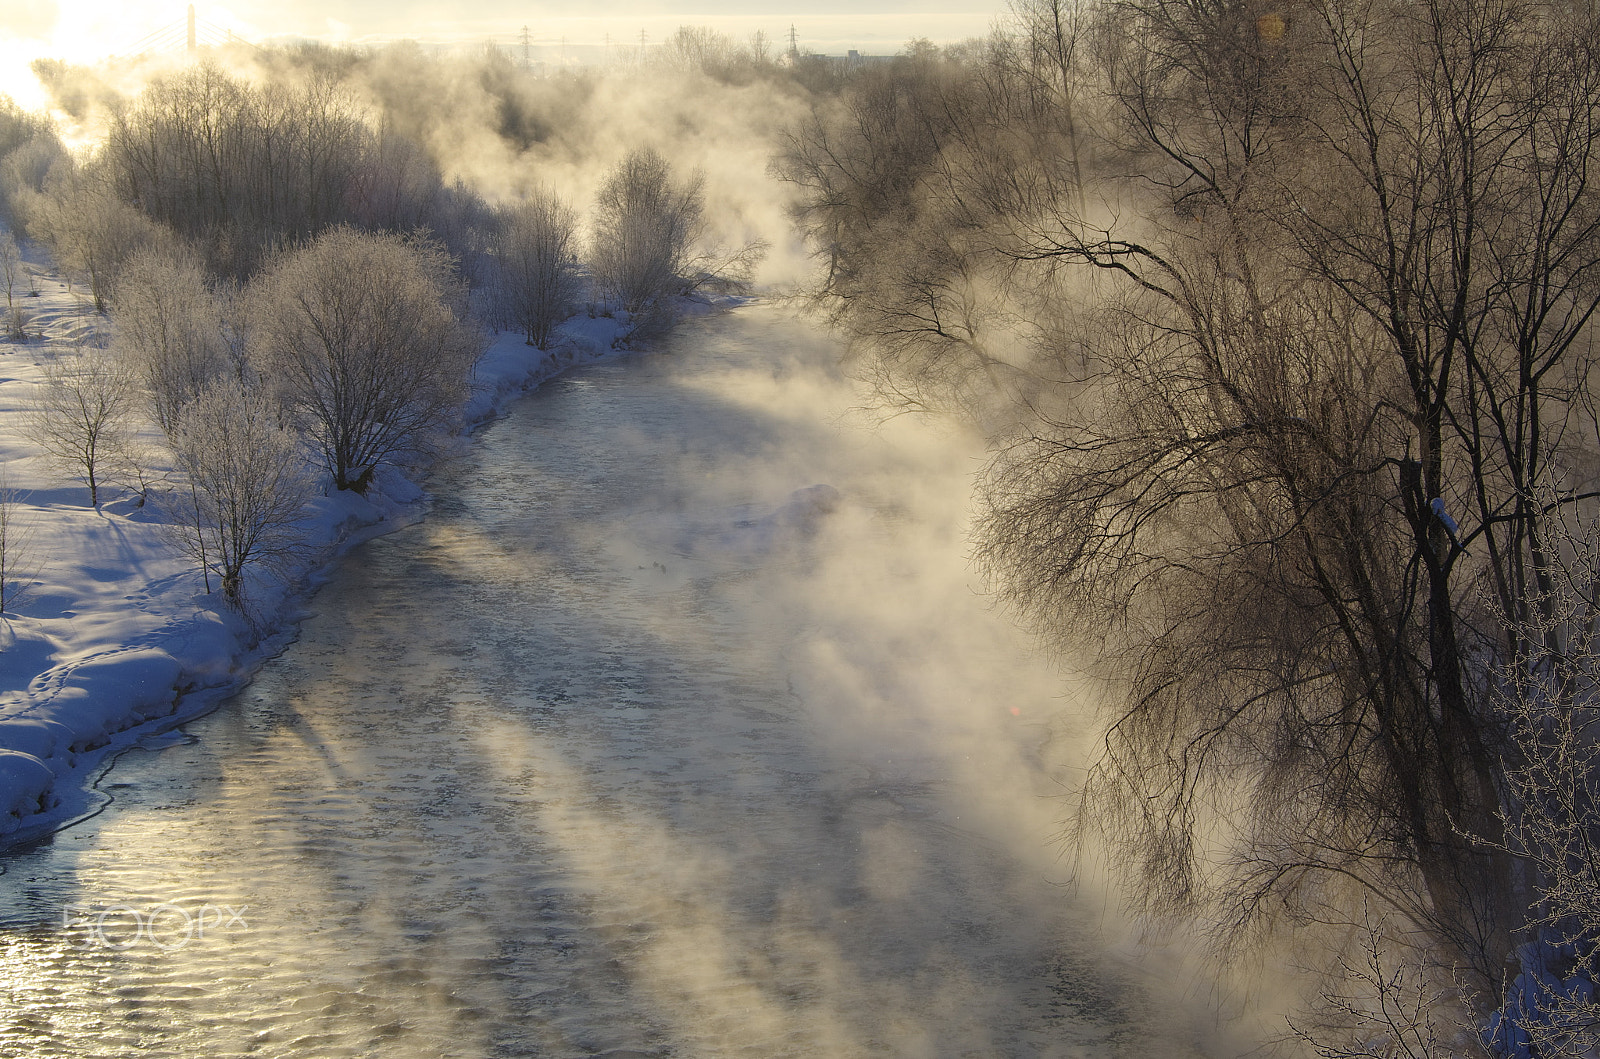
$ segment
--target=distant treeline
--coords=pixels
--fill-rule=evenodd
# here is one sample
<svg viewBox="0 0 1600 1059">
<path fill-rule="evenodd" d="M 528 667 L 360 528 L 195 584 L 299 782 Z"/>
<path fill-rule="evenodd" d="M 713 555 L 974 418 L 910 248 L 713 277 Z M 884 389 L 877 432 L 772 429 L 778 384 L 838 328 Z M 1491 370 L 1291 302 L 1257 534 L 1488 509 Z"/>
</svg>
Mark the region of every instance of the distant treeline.
<svg viewBox="0 0 1600 1059">
<path fill-rule="evenodd" d="M 50 122 L 7 103 L 0 110 L 0 204 L 12 228 L 51 245 L 61 264 L 85 280 L 101 312 L 119 264 L 138 248 L 174 235 L 219 279 L 244 282 L 278 250 L 299 244 L 334 225 L 397 233 L 425 229 L 445 245 L 474 289 L 492 284 L 497 242 L 510 220 L 504 206 L 541 188 L 541 166 L 551 158 L 569 164 L 597 153 L 617 101 L 602 97 L 606 81 L 638 76 L 702 80 L 734 90 L 756 82 L 799 101 L 843 83 L 844 73 L 814 55 L 779 63 L 761 38 L 740 45 L 707 30 L 685 27 L 657 54 L 648 70 L 597 71 L 576 69 L 548 77 L 518 66 L 496 49 L 464 59 L 436 59 L 409 42 L 375 50 L 310 45 L 239 54 L 237 72 L 215 60 L 159 74 L 132 98 L 123 98 L 98 71 L 41 59 L 34 68 L 64 109 L 104 134 L 86 154 L 67 153 Z M 445 175 L 486 136 L 496 142 L 511 170 L 490 189 Z M 738 248 L 709 247 L 703 264 L 738 257 Z M 591 194 L 603 180 L 600 158 L 592 160 Z"/>
<path fill-rule="evenodd" d="M 50 351 L 28 432 L 47 457 L 84 484 L 97 507 L 111 486 L 160 503 L 179 545 L 233 605 L 244 606 L 245 571 L 294 555 L 304 501 L 317 488 L 366 492 L 384 465 L 413 465 L 455 424 L 487 328 L 516 329 L 530 345 L 548 349 L 561 322 L 580 310 L 627 319 L 624 334 L 640 338 L 671 324 L 680 297 L 699 288 L 742 286 L 765 248 L 759 237 L 727 242 L 709 218 L 705 175 L 644 143 L 617 145 L 615 129 L 590 127 L 605 80 L 587 72 L 544 78 L 493 52 L 448 63 L 404 45 L 375 51 L 306 47 L 244 54 L 236 70 L 211 60 L 155 75 L 130 99 L 113 93 L 95 71 L 36 63 L 63 108 L 104 135 L 86 151 L 68 152 L 51 121 L 0 103 L 0 272 L 7 282 L 10 341 L 31 339 L 16 236 L 37 239 L 110 324 L 100 339 Z M 758 78 L 802 96 L 802 63 L 785 66 L 709 35 L 686 30 L 662 65 L 618 75 L 748 86 Z M 493 164 L 493 189 L 444 175 L 468 142 Z M 588 215 L 543 180 L 553 157 L 587 180 Z M 140 419 L 159 427 L 168 456 L 140 449 Z M 148 471 L 175 464 L 177 478 Z"/>
</svg>

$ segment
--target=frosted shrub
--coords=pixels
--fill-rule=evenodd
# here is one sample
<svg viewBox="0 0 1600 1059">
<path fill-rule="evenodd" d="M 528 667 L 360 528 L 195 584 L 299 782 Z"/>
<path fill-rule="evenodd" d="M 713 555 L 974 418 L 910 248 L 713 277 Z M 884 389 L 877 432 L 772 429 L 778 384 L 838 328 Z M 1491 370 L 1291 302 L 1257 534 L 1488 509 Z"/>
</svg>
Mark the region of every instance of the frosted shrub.
<svg viewBox="0 0 1600 1059">
<path fill-rule="evenodd" d="M 673 179 L 670 165 L 655 150 L 633 150 L 610 173 L 597 194 L 593 263 L 595 277 L 604 295 L 616 306 L 635 314 L 650 311 L 659 300 L 682 292 L 693 246 L 704 230 L 703 178 L 697 173 L 681 184 Z"/>
<path fill-rule="evenodd" d="M 223 376 L 182 409 L 174 423 L 171 437 L 180 464 L 190 483 L 170 493 L 165 504 L 176 517 L 175 530 L 180 545 L 197 563 L 208 580 L 215 571 L 226 599 L 235 606 L 242 606 L 242 587 L 245 568 L 258 563 L 272 567 L 292 555 L 300 541 L 299 522 L 313 483 L 299 439 L 279 424 L 278 410 L 267 394 L 256 388 L 246 388 L 233 376 Z"/>
<path fill-rule="evenodd" d="M 14 295 L 18 287 L 26 283 L 26 272 L 19 248 L 13 235 L 8 231 L 0 233 L 0 279 L 5 285 L 8 309 L 14 309 Z"/>
<path fill-rule="evenodd" d="M 27 423 L 27 433 L 55 465 L 83 482 L 89 488 L 91 506 L 99 507 L 101 487 L 128 467 L 131 444 L 130 418 L 135 405 L 137 389 L 134 379 L 114 357 L 100 347 L 82 347 L 72 354 L 49 361 L 43 369 L 40 391 Z"/>
<path fill-rule="evenodd" d="M 117 327 L 116 347 L 143 383 L 154 420 L 170 434 L 173 430 L 180 410 L 230 367 L 229 350 L 223 333 L 222 310 L 207 286 L 205 273 L 197 262 L 187 255 L 173 255 L 152 247 L 133 256 L 117 278 L 112 315 Z"/>
<path fill-rule="evenodd" d="M 378 466 L 420 451 L 433 433 L 448 425 L 465 397 L 468 375 L 482 348 L 480 334 L 459 321 L 454 306 L 461 299 L 448 256 L 437 243 L 340 227 L 332 230 L 304 249 L 285 255 L 262 274 L 249 293 L 249 355 L 257 370 L 276 387 L 287 410 L 313 444 L 337 488 L 365 492 Z"/>
<path fill-rule="evenodd" d="M 578 293 L 578 277 L 574 254 L 576 247 L 576 213 L 551 192 L 542 189 L 502 211 L 500 235 L 494 256 L 498 265 L 498 316 L 524 334 L 529 345 L 547 349 L 555 326 L 574 311 Z"/>
</svg>

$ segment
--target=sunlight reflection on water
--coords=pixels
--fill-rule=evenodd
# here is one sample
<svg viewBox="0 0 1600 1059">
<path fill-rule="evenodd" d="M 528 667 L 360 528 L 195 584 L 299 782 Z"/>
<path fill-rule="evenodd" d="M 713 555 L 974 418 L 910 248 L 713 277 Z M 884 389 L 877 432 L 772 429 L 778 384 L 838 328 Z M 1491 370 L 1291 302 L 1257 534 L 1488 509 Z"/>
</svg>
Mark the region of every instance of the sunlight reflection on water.
<svg viewBox="0 0 1600 1059">
<path fill-rule="evenodd" d="M 0 887 L 7 1006 L 0 1020 L 0 1051 L 45 1055 L 494 1056 L 1079 1056 L 1188 1054 L 1157 1037 L 1138 996 L 1096 956 L 1093 916 L 1064 889 L 1056 835 L 1076 708 L 1022 638 L 975 594 L 962 556 L 969 478 L 982 451 L 968 438 L 907 421 L 870 429 L 818 337 L 770 309 L 687 324 L 665 352 L 604 363 L 552 383 L 485 432 L 474 452 L 436 477 L 437 508 L 425 523 L 366 545 L 322 592 L 297 644 L 176 748 L 126 754 L 102 783 L 117 799 L 104 815 L 7 860 Z M 97 917 L 115 905 L 108 937 L 96 937 Z"/>
</svg>

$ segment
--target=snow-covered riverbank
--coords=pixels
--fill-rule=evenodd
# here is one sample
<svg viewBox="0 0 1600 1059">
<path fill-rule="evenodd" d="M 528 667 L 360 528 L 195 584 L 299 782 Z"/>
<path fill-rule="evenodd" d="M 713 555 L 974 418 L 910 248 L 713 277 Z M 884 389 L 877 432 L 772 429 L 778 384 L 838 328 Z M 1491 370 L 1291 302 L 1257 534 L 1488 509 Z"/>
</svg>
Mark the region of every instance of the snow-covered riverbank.
<svg viewBox="0 0 1600 1059">
<path fill-rule="evenodd" d="M 0 617 L 0 846 L 29 841 L 97 809 L 107 799 L 90 787 L 96 770 L 118 749 L 152 739 L 218 706 L 289 640 L 312 592 L 332 562 L 361 541 L 417 520 L 426 510 L 426 494 L 414 478 L 386 469 L 366 497 L 329 490 L 306 507 L 304 554 L 279 576 L 256 569 L 247 576 L 248 619 L 230 610 L 218 592 L 207 592 L 200 569 L 174 545 L 157 504 L 140 504 L 137 490 L 127 489 L 97 510 L 89 505 L 87 487 L 69 480 L 44 460 L 23 429 L 44 369 L 53 358 L 103 334 L 106 322 L 38 257 L 31 257 L 35 296 L 23 285 L 16 300 L 28 315 L 26 343 L 0 343 L 0 462 L 10 494 L 12 560 L 20 557 L 25 589 Z M 515 334 L 498 335 L 478 364 L 463 421 L 472 426 L 494 417 L 508 401 L 572 365 L 604 357 L 625 327 L 620 320 L 579 315 L 564 325 L 553 352 L 536 351 Z M 154 425 L 142 434 L 144 477 L 158 483 L 176 474 Z"/>
</svg>

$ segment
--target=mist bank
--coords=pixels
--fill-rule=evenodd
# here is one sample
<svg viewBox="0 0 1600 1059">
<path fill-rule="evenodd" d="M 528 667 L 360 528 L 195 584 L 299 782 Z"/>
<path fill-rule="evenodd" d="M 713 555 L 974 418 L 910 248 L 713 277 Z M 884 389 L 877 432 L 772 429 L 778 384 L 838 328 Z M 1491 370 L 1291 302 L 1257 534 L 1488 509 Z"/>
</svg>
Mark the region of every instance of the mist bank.
<svg viewBox="0 0 1600 1059">
<path fill-rule="evenodd" d="M 528 344 L 562 346 L 523 313 L 601 331 L 609 342 L 643 343 L 669 325 L 683 294 L 803 281 L 856 342 L 854 365 L 876 381 L 886 409 L 954 411 L 975 421 L 1011 458 L 998 466 L 1053 472 L 1063 448 L 1047 428 L 1094 407 L 1118 417 L 1172 406 L 1117 386 L 1083 320 L 1102 306 L 1094 283 L 1068 279 L 1067 253 L 1051 242 L 1086 185 L 1088 112 L 1080 108 L 1075 68 L 1024 32 L 943 51 L 920 44 L 890 63 L 855 69 L 779 58 L 691 32 L 657 61 L 632 68 L 535 74 L 497 54 L 439 59 L 407 45 L 381 49 L 298 48 L 213 55 L 201 66 L 153 72 L 43 68 L 71 125 L 65 135 L 13 113 L 19 146 L 0 156 L 12 219 L 50 244 L 109 325 L 107 343 L 143 372 L 139 390 L 176 408 L 238 409 L 251 386 L 271 390 L 306 450 L 315 449 L 314 391 L 283 386 L 300 331 L 279 325 L 314 298 L 296 296 L 294 262 L 336 231 L 409 244 L 428 260 L 452 259 L 452 283 L 433 283 L 421 304 L 486 331 L 517 326 L 490 348 L 545 361 Z M 1233 653 L 1123 636 L 1251 613 L 1250 578 L 1188 596 L 1181 614 L 1138 603 L 1110 615 L 1029 602 L 1035 587 L 1063 588 L 1074 605 L 1087 599 L 1050 549 L 1106 539 L 1093 527 L 1046 519 L 1024 524 L 1017 553 L 1039 562 L 991 563 L 990 572 L 1058 651 L 1119 690 L 1146 657 L 1193 676 L 1152 699 L 1165 709 L 1216 675 L 1223 696 L 1239 688 Z M 1138 832 L 1137 799 L 1113 755 L 1091 777 L 1108 830 L 1083 846 L 1086 879 L 1104 855 L 1114 877 L 1151 884 L 1138 911 L 1167 924 L 1196 913 L 1210 849 L 1226 849 L 1240 786 L 1182 775 L 1153 836 Z M 204 580 L 214 520 L 196 503 L 189 569 L 167 551 L 163 570 L 221 621 L 231 613 Z M 329 460 L 321 486 L 327 500 L 358 506 L 407 465 Z M 176 495 L 199 480 L 196 446 L 143 423 L 169 474 L 161 488 Z M 1144 306 L 1112 299 L 1107 313 L 1123 326 L 1116 354 L 1141 349 Z M 1162 713 L 1140 727 L 1155 766 L 1172 766 L 1160 733 L 1192 731 Z M 1294 598 L 1263 609 L 1287 637 L 1307 632 Z M 1248 721 L 1222 731 L 1220 760 L 1233 764 L 1254 736 Z M 1274 804 L 1304 805 L 1293 781 L 1315 766 L 1298 760 Z M 1118 602 L 1127 599 L 1116 554 L 1102 562 Z M 439 421 L 415 448 L 447 446 L 450 423 Z M 137 346 L 135 317 L 182 324 L 137 330 L 159 338 Z M 1113 180 L 1144 165 L 1143 157 L 1106 162 Z M 251 568 L 242 597 L 261 596 L 262 569 Z M 105 518 L 144 519 L 114 502 Z M 173 266 L 149 283 L 151 256 Z M 1140 774 L 1158 787 L 1167 774 L 1154 767 Z M 1105 219 L 1125 205 L 1109 196 Z M 1167 518 L 1160 533 L 1186 532 Z"/>
<path fill-rule="evenodd" d="M 679 172 L 704 174 L 712 239 L 737 245 L 759 240 L 774 248 L 758 282 L 796 280 L 807 268 L 785 214 L 792 195 L 767 169 L 780 132 L 859 71 L 823 56 L 779 54 L 766 40 L 734 41 L 704 29 L 684 27 L 645 61 L 550 70 L 522 67 L 498 49 L 438 56 L 409 41 L 380 47 L 337 47 L 308 43 L 264 50 L 245 46 L 204 50 L 201 63 L 224 81 L 222 106 L 200 102 L 201 110 L 172 109 L 171 118 L 222 129 L 215 112 L 237 104 L 239 89 L 258 95 L 263 124 L 309 123 L 319 128 L 290 138 L 335 138 L 363 125 L 377 157 L 357 161 L 358 168 L 388 170 L 382 179 L 392 195 L 411 196 L 399 213 L 363 221 L 393 227 L 423 224 L 449 244 L 470 274 L 474 241 L 457 229 L 474 224 L 471 209 L 514 201 L 539 187 L 549 188 L 587 219 L 605 173 L 632 150 L 654 150 Z M 193 76 L 196 67 L 164 58 L 92 68 L 40 60 L 33 68 L 52 95 L 51 113 L 63 139 L 83 159 L 112 145 L 129 112 L 149 105 L 151 87 Z M 305 178 L 278 173 L 268 196 L 286 194 Z M 254 204 L 237 195 L 228 205 L 249 212 Z M 467 196 L 467 204 L 447 202 L 452 193 Z"/>
<path fill-rule="evenodd" d="M 1589 1016 L 1600 922 L 1593 914 L 1593 593 L 1598 436 L 1591 353 L 1600 298 L 1600 200 L 1590 180 L 1600 119 L 1599 24 L 1592 10 L 1519 3 L 1210 7 L 1160 0 L 1071 4 L 1036 0 L 987 41 L 917 52 L 859 79 L 798 126 L 778 165 L 804 196 L 798 214 L 812 248 L 830 264 L 815 297 L 854 338 L 859 362 L 892 408 L 953 410 L 984 426 L 995 446 L 975 548 L 995 590 L 1024 619 L 1113 688 L 1104 719 L 1105 751 L 1081 787 L 1075 835 L 1110 855 L 1135 907 L 1154 922 L 1201 923 L 1227 955 L 1308 937 L 1306 1032 L 1322 1054 L 1536 1052 L 1593 1046 Z"/>
<path fill-rule="evenodd" d="M 0 422 L 7 425 L 8 518 L 13 572 L 0 666 L 0 847 L 33 841 L 100 809 L 108 799 L 90 786 L 106 760 L 206 713 L 247 684 L 261 664 L 292 640 L 310 598 L 335 562 L 367 538 L 409 525 L 427 513 L 426 464 L 382 469 L 364 495 L 334 488 L 308 502 L 297 521 L 299 547 L 288 561 L 246 571 L 242 609 L 203 587 L 201 573 L 173 545 L 171 524 L 155 504 L 141 505 L 136 493 L 113 486 L 113 498 L 97 509 L 84 505 L 80 489 L 57 486 L 18 426 L 52 350 L 44 343 L 15 351 L 0 389 Z M 460 424 L 468 430 L 499 415 L 509 402 L 565 369 L 610 355 L 627 322 L 584 316 L 561 326 L 548 350 L 532 349 L 517 335 L 501 335 L 478 360 Z M 78 298 L 36 261 L 40 297 L 33 302 L 45 339 L 63 339 L 84 320 Z M 153 477 L 179 477 L 183 469 L 168 458 L 145 469 Z M 683 308 L 694 314 L 732 303 L 700 300 Z"/>
<path fill-rule="evenodd" d="M 844 72 L 816 61 L 789 61 L 697 31 L 686 31 L 651 64 L 546 77 L 495 54 L 439 59 L 407 45 L 378 49 L 296 48 L 210 53 L 195 65 L 82 68 L 42 60 L 34 66 L 56 101 L 50 116 L 0 106 L 0 205 L 6 232 L 9 348 L 33 362 L 8 381 L 16 429 L 8 452 L 0 601 L 8 622 L 10 694 L 0 729 L 6 767 L 4 833 L 11 842 L 49 831 L 90 804 L 83 781 L 105 754 L 212 707 L 281 642 L 318 570 L 376 528 L 402 524 L 423 509 L 418 483 L 455 435 L 561 366 L 657 337 L 678 315 L 727 304 L 751 284 L 789 280 L 800 267 L 779 183 L 765 173 L 774 135 L 820 92 L 836 91 Z M 409 341 L 417 356 L 371 375 L 371 395 L 413 375 L 421 384 L 382 399 L 389 411 L 328 414 L 329 372 L 363 372 L 355 345 L 318 350 L 318 303 L 359 305 L 415 271 L 415 304 L 371 317 L 372 325 L 437 317 L 441 328 L 409 336 L 371 332 L 374 349 Z M 348 450 L 349 426 L 372 443 Z"/>
</svg>

